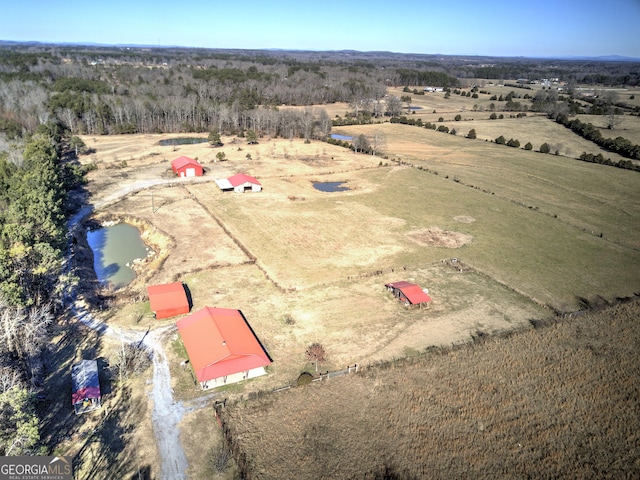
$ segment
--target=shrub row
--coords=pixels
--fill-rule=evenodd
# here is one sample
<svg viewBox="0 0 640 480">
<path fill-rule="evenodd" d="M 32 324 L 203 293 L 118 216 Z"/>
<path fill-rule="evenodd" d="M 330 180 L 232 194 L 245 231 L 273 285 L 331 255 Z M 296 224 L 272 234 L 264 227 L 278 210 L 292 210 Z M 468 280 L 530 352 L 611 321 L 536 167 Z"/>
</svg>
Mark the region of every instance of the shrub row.
<svg viewBox="0 0 640 480">
<path fill-rule="evenodd" d="M 599 146 L 607 150 L 618 154 L 624 157 L 632 159 L 640 160 L 640 145 L 635 145 L 629 140 L 619 136 L 614 139 L 610 138 L 604 138 L 598 128 L 589 123 L 582 122 L 578 119 L 569 120 L 567 116 L 561 114 L 556 117 L 556 122 L 563 125 L 582 137 L 595 143 Z"/>
</svg>

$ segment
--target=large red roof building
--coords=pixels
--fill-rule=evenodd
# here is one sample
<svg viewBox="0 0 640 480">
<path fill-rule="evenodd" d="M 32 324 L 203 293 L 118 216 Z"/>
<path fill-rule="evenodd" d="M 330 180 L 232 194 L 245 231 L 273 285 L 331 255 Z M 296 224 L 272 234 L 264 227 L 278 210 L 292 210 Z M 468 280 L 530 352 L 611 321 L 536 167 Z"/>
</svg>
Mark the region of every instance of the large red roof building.
<svg viewBox="0 0 640 480">
<path fill-rule="evenodd" d="M 185 347 L 196 377 L 202 388 L 207 389 L 256 377 L 265 374 L 265 367 L 272 362 L 253 332 L 240 310 L 211 307 L 206 307 L 179 320 L 176 324 Z"/>
</svg>

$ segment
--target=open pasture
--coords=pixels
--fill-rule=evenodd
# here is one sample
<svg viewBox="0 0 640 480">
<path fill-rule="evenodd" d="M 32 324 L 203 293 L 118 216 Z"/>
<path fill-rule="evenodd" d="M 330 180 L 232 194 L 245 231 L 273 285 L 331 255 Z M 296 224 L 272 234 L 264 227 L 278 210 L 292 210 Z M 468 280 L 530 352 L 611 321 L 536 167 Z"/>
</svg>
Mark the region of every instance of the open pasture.
<svg viewBox="0 0 640 480">
<path fill-rule="evenodd" d="M 447 126 L 450 131 L 456 129 L 456 136 L 466 137 L 471 129 L 475 129 L 477 140 L 484 140 L 492 142 L 501 135 L 507 141 L 511 139 L 520 141 L 520 149 L 524 149 L 525 143 L 530 142 L 534 151 L 538 151 L 543 143 L 547 143 L 552 154 L 558 153 L 562 157 L 579 158 L 582 153 L 602 154 L 604 158 L 609 158 L 614 162 L 627 159 L 617 154 L 603 149 L 593 143 L 574 133 L 562 125 L 552 120 L 548 119 L 546 115 L 530 115 L 519 118 L 511 118 L 507 115 L 502 119 L 490 120 L 488 112 L 469 112 L 462 115 L 462 120 L 458 121 L 448 118 L 440 124 Z M 640 129 L 640 117 L 623 117 L 630 120 L 625 123 L 628 127 L 624 130 L 615 130 L 601 129 L 603 136 L 628 136 L 631 140 L 631 134 L 635 134 L 634 129 Z M 592 120 L 579 115 L 580 121 L 587 122 Z M 601 123 L 605 121 L 600 119 Z"/>
<path fill-rule="evenodd" d="M 583 162 L 566 157 L 539 153 L 450 135 L 421 128 L 395 124 L 343 127 L 350 134 L 371 134 L 375 132 L 382 133 L 386 139 L 386 151 L 392 153 L 390 157 L 433 172 L 452 181 L 529 208 L 537 214 L 543 214 L 583 231 L 597 235 L 601 233 L 605 239 L 632 249 L 640 247 L 637 233 L 640 228 L 640 209 L 639 176 L 636 172 Z M 566 128 L 558 126 L 571 135 Z"/>
<path fill-rule="evenodd" d="M 333 371 L 354 363 L 362 365 L 415 354 L 431 346 L 448 346 L 469 341 L 473 337 L 530 328 L 531 321 L 551 315 L 546 305 L 564 312 L 639 292 L 639 193 L 637 173 L 462 138 L 396 123 L 343 128 L 355 134 L 380 130 L 386 135 L 386 151 L 409 166 L 315 141 L 264 139 L 256 146 L 224 138 L 228 161 L 213 162 L 217 150 L 206 145 L 170 147 L 167 152 L 157 156 L 159 135 L 144 141 L 132 135 L 122 155 L 129 155 L 126 165 L 108 169 L 99 149 L 84 161 L 94 161 L 99 168 L 89 173 L 89 188 L 94 203 L 119 191 L 142 190 L 108 206 L 109 216 L 135 217 L 143 228 L 169 239 L 164 262 L 150 265 L 127 290 L 131 296 L 104 314 L 110 324 L 144 329 L 169 322 L 152 320 L 143 300 L 146 281 L 182 280 L 189 286 L 196 310 L 206 305 L 241 309 L 274 361 L 267 375 L 249 383 L 225 387 L 219 394 L 233 399 L 256 389 L 268 390 L 293 382 L 301 371 L 313 368 L 304 358 L 305 347 L 316 340 L 325 346 L 329 360 L 320 368 Z M 169 159 L 182 155 L 208 159 L 205 177 L 147 189 L 149 179 L 165 178 Z M 407 310 L 387 293 L 383 284 L 402 279 L 426 286 L 434 300 L 430 309 Z M 212 179 L 242 171 L 260 178 L 263 192 L 239 194 L 219 191 Z M 171 373 L 177 399 L 200 395 L 179 352 L 171 352 Z M 434 232 L 457 234 L 468 241 L 455 249 L 427 241 Z M 314 190 L 312 181 L 345 181 L 349 191 L 330 193 Z M 457 256 L 463 269 L 453 268 L 446 260 Z"/>
<path fill-rule="evenodd" d="M 511 175 L 518 177 L 518 170 L 498 161 L 494 164 L 491 188 L 495 187 L 495 195 L 416 168 L 383 167 L 352 172 L 348 177 L 340 176 L 333 179 L 347 181 L 355 190 L 338 193 L 313 192 L 308 179 L 298 177 L 295 181 L 271 180 L 272 191 L 259 196 L 196 194 L 203 202 L 249 250 L 273 280 L 284 289 L 302 289 L 344 280 L 378 270 L 397 270 L 440 261 L 450 257 L 460 257 L 478 269 L 541 303 L 563 311 L 579 308 L 579 298 L 630 296 L 638 289 L 637 276 L 640 260 L 635 232 L 640 227 L 636 209 L 616 202 L 627 194 L 638 205 L 637 193 L 619 189 L 607 199 L 598 189 L 590 196 L 581 194 L 577 186 L 537 179 L 531 171 L 514 185 L 509 184 Z M 421 245 L 412 239 L 411 233 L 435 227 L 471 236 L 471 242 L 455 249 Z M 538 184 L 535 196 L 516 197 L 518 189 Z M 191 191 L 206 191 L 214 186 L 198 183 Z M 529 208 L 518 203 L 530 200 L 539 208 Z M 290 201 L 287 196 L 304 197 L 304 201 Z M 575 168 L 597 167 L 576 162 Z M 473 219 L 468 223 L 457 221 L 459 217 Z M 598 228 L 597 232 L 583 231 L 587 227 Z M 631 190 L 635 184 L 628 181 L 626 189 Z M 560 198 L 553 197 L 555 190 L 560 190 Z M 631 174 L 613 169 L 613 173 Z M 604 228 L 607 236 L 599 237 Z"/>
<path fill-rule="evenodd" d="M 602 136 L 606 138 L 615 138 L 620 136 L 630 141 L 635 144 L 640 144 L 640 116 L 620 115 L 616 117 L 617 124 L 614 129 L 608 129 L 608 117 L 600 115 L 578 115 L 577 118 L 584 123 L 590 123 L 599 129 Z"/>
<path fill-rule="evenodd" d="M 229 404 L 222 412 L 236 454 L 243 459 L 242 470 L 247 477 L 264 479 L 409 478 L 635 478 L 640 474 L 637 402 L 637 377 L 640 306 L 635 302 L 538 329 L 461 348 L 434 353 L 381 367 L 265 396 L 254 401 Z"/>
</svg>

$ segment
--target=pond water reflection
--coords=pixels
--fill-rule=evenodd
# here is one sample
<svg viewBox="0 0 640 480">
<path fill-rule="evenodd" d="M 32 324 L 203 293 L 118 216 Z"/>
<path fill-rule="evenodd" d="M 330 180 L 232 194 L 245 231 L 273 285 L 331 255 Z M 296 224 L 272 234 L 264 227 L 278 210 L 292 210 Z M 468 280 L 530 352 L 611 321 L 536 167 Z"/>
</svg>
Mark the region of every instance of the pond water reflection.
<svg viewBox="0 0 640 480">
<path fill-rule="evenodd" d="M 347 186 L 343 186 L 346 182 L 341 181 L 337 182 L 313 182 L 313 187 L 319 191 L 328 192 L 337 192 L 351 190 Z"/>
<path fill-rule="evenodd" d="M 125 223 L 119 223 L 114 225 L 103 227 L 87 232 L 87 240 L 94 254 L 94 268 L 98 279 L 101 283 L 109 285 L 116 289 L 126 286 L 136 278 L 136 272 L 127 266 L 136 259 L 148 256 L 148 249 L 140 237 L 140 233 L 136 227 Z"/>
</svg>

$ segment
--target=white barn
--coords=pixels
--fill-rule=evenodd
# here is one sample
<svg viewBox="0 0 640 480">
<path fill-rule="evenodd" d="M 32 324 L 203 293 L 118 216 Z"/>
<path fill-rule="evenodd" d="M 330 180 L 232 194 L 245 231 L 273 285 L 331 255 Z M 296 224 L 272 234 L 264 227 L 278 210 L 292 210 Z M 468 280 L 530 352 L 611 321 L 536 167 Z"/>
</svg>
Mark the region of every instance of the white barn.
<svg viewBox="0 0 640 480">
<path fill-rule="evenodd" d="M 259 181 L 255 178 L 246 174 L 237 174 L 228 178 L 216 179 L 215 181 L 219 188 L 224 191 L 232 190 L 238 193 L 242 193 L 249 188 L 253 192 L 257 192 L 261 191 L 262 187 Z"/>
</svg>

